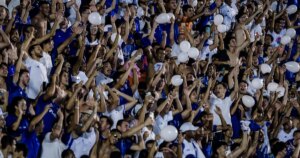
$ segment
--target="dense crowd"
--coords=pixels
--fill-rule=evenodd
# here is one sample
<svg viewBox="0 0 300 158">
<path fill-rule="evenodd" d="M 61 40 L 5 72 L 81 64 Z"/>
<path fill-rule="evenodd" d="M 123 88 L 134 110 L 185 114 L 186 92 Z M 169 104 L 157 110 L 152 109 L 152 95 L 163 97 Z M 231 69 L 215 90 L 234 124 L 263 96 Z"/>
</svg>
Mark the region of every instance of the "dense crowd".
<svg viewBox="0 0 300 158">
<path fill-rule="evenodd" d="M 296 158 L 300 157 L 300 67 L 300 17 L 300 0 L 0 0 L 0 158 L 182 158 Z"/>
</svg>

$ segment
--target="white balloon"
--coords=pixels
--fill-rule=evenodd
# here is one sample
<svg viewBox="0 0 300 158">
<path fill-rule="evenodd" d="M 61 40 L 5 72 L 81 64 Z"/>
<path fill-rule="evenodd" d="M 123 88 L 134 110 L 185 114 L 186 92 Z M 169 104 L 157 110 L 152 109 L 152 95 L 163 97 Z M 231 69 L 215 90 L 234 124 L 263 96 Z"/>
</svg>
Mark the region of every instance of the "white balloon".
<svg viewBox="0 0 300 158">
<path fill-rule="evenodd" d="M 174 127 L 175 126 L 169 125 L 165 127 L 161 130 L 160 134 L 161 138 L 168 142 L 174 141 L 177 137 L 178 135 L 178 130 Z"/>
<path fill-rule="evenodd" d="M 181 63 L 186 63 L 189 59 L 189 57 L 187 53 L 183 52 L 182 52 L 177 56 L 177 60 Z"/>
<path fill-rule="evenodd" d="M 298 8 L 297 7 L 296 5 L 291 5 L 286 8 L 288 9 L 286 9 L 288 14 L 292 14 L 296 13 Z"/>
<path fill-rule="evenodd" d="M 253 88 L 257 89 L 261 89 L 263 86 L 263 79 L 258 78 L 254 78 L 256 79 L 253 79 L 251 83 L 253 87 Z"/>
<path fill-rule="evenodd" d="M 171 81 L 172 85 L 176 86 L 180 86 L 183 82 L 183 80 L 180 75 L 174 75 L 171 79 Z"/>
<path fill-rule="evenodd" d="M 169 14 L 165 13 L 161 13 L 163 14 L 158 15 L 156 19 L 155 19 L 158 24 L 164 24 L 169 22 L 170 21 L 170 17 Z"/>
<path fill-rule="evenodd" d="M 287 44 L 291 41 L 291 37 L 286 35 L 282 37 L 280 42 L 282 43 L 280 44 L 286 45 Z"/>
<path fill-rule="evenodd" d="M 300 70 L 300 66 L 299 63 L 298 63 L 294 61 L 290 61 L 286 63 L 285 62 L 286 69 L 291 72 L 294 73 L 298 72 Z"/>
<path fill-rule="evenodd" d="M 289 28 L 288 30 L 287 28 L 286 35 L 292 38 L 296 36 L 296 30 L 293 28 Z"/>
<path fill-rule="evenodd" d="M 96 25 L 100 25 L 101 23 L 101 15 L 97 12 L 93 12 L 89 14 L 88 19 L 91 24 Z"/>
<path fill-rule="evenodd" d="M 171 21 L 170 21 L 172 17 L 175 21 L 175 15 L 172 13 L 166 13 L 169 15 L 170 19 L 168 22 L 171 23 Z"/>
<path fill-rule="evenodd" d="M 111 36 L 111 41 L 114 42 L 117 35 L 117 33 L 113 33 Z M 121 36 L 118 34 L 119 37 L 118 42 L 119 44 L 121 41 Z"/>
<path fill-rule="evenodd" d="M 271 71 L 271 69 L 270 65 L 266 64 L 261 64 L 260 67 L 261 71 L 263 74 L 268 73 L 272 72 Z"/>
<path fill-rule="evenodd" d="M 193 0 L 192 5 L 192 7 L 196 7 L 198 3 L 198 0 Z"/>
<path fill-rule="evenodd" d="M 242 98 L 242 102 L 246 107 L 250 108 L 254 106 L 255 105 L 255 101 L 254 98 L 248 95 L 244 95 Z"/>
<path fill-rule="evenodd" d="M 214 23 L 215 25 L 219 25 L 223 23 L 223 16 L 219 14 L 217 15 L 215 15 L 214 18 Z"/>
<path fill-rule="evenodd" d="M 217 26 L 217 30 L 221 33 L 223 33 L 227 31 L 227 26 L 223 24 L 221 24 Z"/>
<path fill-rule="evenodd" d="M 137 11 L 137 15 L 139 18 L 143 16 L 144 15 L 144 11 L 142 7 L 138 7 Z"/>
<path fill-rule="evenodd" d="M 195 59 L 199 56 L 199 52 L 200 53 L 198 49 L 194 47 L 191 47 L 188 51 L 188 56 L 191 58 Z"/>
<path fill-rule="evenodd" d="M 283 97 L 285 92 L 285 88 L 281 86 L 279 86 L 276 90 L 276 92 L 279 92 L 278 97 L 279 98 Z"/>
<path fill-rule="evenodd" d="M 267 88 L 269 92 L 277 91 L 275 90 L 277 89 L 279 85 L 277 84 L 278 83 L 272 82 L 268 84 Z"/>
<path fill-rule="evenodd" d="M 182 41 L 180 44 L 180 48 L 182 52 L 188 52 L 188 51 L 191 47 L 190 43 L 189 42 L 185 40 L 186 41 Z"/>
</svg>

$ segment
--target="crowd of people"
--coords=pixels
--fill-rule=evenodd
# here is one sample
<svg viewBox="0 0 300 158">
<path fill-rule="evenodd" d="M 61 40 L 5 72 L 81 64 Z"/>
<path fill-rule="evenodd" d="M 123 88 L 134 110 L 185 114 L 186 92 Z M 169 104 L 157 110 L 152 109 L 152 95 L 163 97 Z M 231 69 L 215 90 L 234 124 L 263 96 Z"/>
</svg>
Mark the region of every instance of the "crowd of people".
<svg viewBox="0 0 300 158">
<path fill-rule="evenodd" d="M 300 1 L 296 0 L 0 0 L 0 9 L 0 158 L 160 158 L 250 158 L 300 158 L 300 72 L 293 72 L 287 69 L 287 62 L 300 62 L 300 10 L 291 13 L 287 8 L 292 5 L 299 8 Z M 184 40 L 201 53 L 194 58 L 182 59 L 182 49 L 180 45 Z M 174 141 L 163 139 L 161 132 L 170 125 L 177 129 L 178 133 Z M 296 30 L 296 34 L 288 44 L 282 43 L 282 39 L 286 34 L 288 29 Z M 226 31 L 221 31 L 213 21 L 217 14 L 222 16 Z M 159 23 L 158 16 L 162 13 L 172 13 L 168 23 Z M 89 16 L 95 12 L 102 16 L 96 24 L 90 21 Z M 174 75 L 180 75 L 182 84 L 176 85 L 171 81 Z M 264 83 L 259 89 L 251 82 L 258 78 Z M 270 66 L 270 71 L 266 72 L 261 69 L 262 64 Z M 252 98 L 255 102 L 250 107 L 245 96 Z M 270 90 L 269 84 L 279 86 L 280 90 Z"/>
</svg>

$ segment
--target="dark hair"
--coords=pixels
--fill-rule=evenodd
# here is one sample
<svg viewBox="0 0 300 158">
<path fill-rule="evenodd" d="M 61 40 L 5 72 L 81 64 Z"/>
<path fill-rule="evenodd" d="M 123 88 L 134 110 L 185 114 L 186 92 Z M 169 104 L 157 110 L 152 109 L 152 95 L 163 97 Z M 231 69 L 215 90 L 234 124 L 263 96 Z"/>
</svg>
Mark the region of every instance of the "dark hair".
<svg viewBox="0 0 300 158">
<path fill-rule="evenodd" d="M 39 6 L 41 6 L 45 4 L 51 5 L 50 4 L 48 1 L 40 1 L 39 4 Z"/>
<path fill-rule="evenodd" d="M 223 41 L 224 41 L 224 45 L 225 49 L 229 50 L 227 49 L 229 49 L 229 45 L 230 41 L 233 37 L 233 32 L 231 31 L 229 31 L 226 35 Z"/>
<path fill-rule="evenodd" d="M 6 146 L 10 146 L 8 145 L 12 146 L 14 141 L 14 138 L 8 135 L 6 135 L 2 137 L 1 142 L 1 149 L 4 149 L 8 147 Z"/>
<path fill-rule="evenodd" d="M 277 142 L 277 143 L 273 145 L 271 149 L 273 154 L 275 155 L 273 156 L 277 156 L 278 153 L 286 148 L 286 144 L 283 142 Z"/>
<path fill-rule="evenodd" d="M 111 128 L 113 124 L 113 120 L 109 117 L 104 115 L 100 117 L 100 119 L 105 118 L 107 122 L 110 126 Z"/>
<path fill-rule="evenodd" d="M 212 145 L 213 151 L 213 152 L 216 156 L 217 153 L 217 150 L 222 146 L 227 146 L 227 143 L 226 143 L 222 141 L 215 141 L 215 143 L 214 141 Z"/>
<path fill-rule="evenodd" d="M 25 69 L 21 69 L 19 73 L 19 80 L 21 76 L 25 73 L 30 73 L 29 70 Z"/>
<path fill-rule="evenodd" d="M 190 5 L 185 5 L 182 7 L 183 13 L 187 12 L 188 9 L 193 7 Z"/>
<path fill-rule="evenodd" d="M 28 149 L 26 145 L 21 143 L 17 143 L 19 144 L 16 144 L 16 149 L 14 149 L 18 152 L 22 152 L 24 157 L 27 157 Z"/>
<path fill-rule="evenodd" d="M 117 122 L 117 126 L 121 126 L 123 122 L 127 122 L 123 119 L 122 119 Z M 111 132 L 112 132 L 112 131 L 111 130 Z"/>
<path fill-rule="evenodd" d="M 23 97 L 19 96 L 15 97 L 14 97 L 12 102 L 11 103 L 8 107 L 8 113 L 10 114 L 14 114 L 16 110 L 15 109 L 16 106 L 18 106 L 18 104 L 21 100 L 25 100 Z"/>
</svg>

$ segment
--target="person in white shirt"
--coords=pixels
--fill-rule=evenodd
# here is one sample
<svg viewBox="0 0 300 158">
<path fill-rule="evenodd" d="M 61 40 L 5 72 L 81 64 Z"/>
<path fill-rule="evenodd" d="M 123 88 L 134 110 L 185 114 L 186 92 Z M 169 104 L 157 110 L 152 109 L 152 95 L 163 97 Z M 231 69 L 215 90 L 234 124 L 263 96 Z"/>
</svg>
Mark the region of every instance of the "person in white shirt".
<svg viewBox="0 0 300 158">
<path fill-rule="evenodd" d="M 40 61 L 40 60 L 43 56 L 42 49 L 40 45 L 33 45 L 35 46 L 31 46 L 29 50 L 29 55 L 31 56 L 26 55 L 24 56 L 25 60 L 24 63 L 30 73 L 30 79 L 29 84 L 27 88 L 27 92 L 28 98 L 32 99 L 36 99 L 36 98 L 42 89 L 41 86 L 42 88 L 43 83 L 48 83 L 47 70 L 45 66 Z"/>
<path fill-rule="evenodd" d="M 53 40 L 51 39 L 49 39 L 42 43 L 43 55 L 43 56 L 40 60 L 40 61 L 46 68 L 47 72 L 47 76 L 50 76 L 51 70 L 53 66 L 51 56 L 50 57 L 49 52 L 51 52 L 54 46 Z"/>
<path fill-rule="evenodd" d="M 158 107 L 156 110 L 156 114 L 157 114 L 155 118 L 154 132 L 155 134 L 159 134 L 161 130 L 162 129 L 167 126 L 169 121 L 173 120 L 173 116 L 183 111 L 182 105 L 178 97 L 178 96 L 177 92 L 172 92 L 172 95 L 169 95 L 167 99 L 159 99 L 157 102 Z M 174 99 L 176 102 L 177 108 L 173 110 L 171 110 L 171 109 L 173 101 Z"/>
<path fill-rule="evenodd" d="M 64 117 L 63 113 L 59 110 L 57 114 L 58 114 L 59 118 L 58 122 L 54 124 L 53 129 L 52 127 L 52 132 L 47 133 L 42 143 L 42 147 L 41 158 L 61 158 L 61 155 L 64 150 L 68 147 L 64 145 L 60 139 L 61 134 L 63 125 L 63 121 Z"/>
<path fill-rule="evenodd" d="M 287 142 L 289 140 L 293 139 L 293 136 L 294 132 L 298 129 L 294 127 L 293 129 L 293 120 L 290 118 L 285 118 L 283 122 L 283 126 L 282 124 L 283 127 L 280 129 L 278 134 L 277 137 L 279 140 L 279 141 L 283 142 Z"/>
<path fill-rule="evenodd" d="M 196 158 L 205 158 L 205 156 L 200 148 L 198 143 L 194 140 L 195 136 L 195 132 L 198 128 L 199 127 L 195 127 L 192 123 L 188 122 L 182 124 L 180 128 L 181 133 L 182 131 L 183 137 L 185 139 L 179 141 L 179 146 L 181 143 L 182 147 L 182 155 L 177 155 L 180 157 L 185 158 L 191 156 L 192 156 Z"/>
<path fill-rule="evenodd" d="M 107 87 L 109 92 L 112 96 L 112 98 L 116 97 L 112 95 L 117 95 L 119 98 L 119 96 L 124 98 L 129 102 L 123 105 L 118 105 L 118 104 L 107 106 L 109 107 L 105 107 L 106 111 L 103 115 L 110 117 L 113 121 L 113 127 L 112 125 L 111 129 L 115 129 L 118 121 L 124 119 L 124 113 L 135 106 L 137 102 L 137 100 L 130 96 L 126 94 L 119 91 L 120 90 L 114 89 L 110 90 L 109 87 Z M 118 101 L 119 103 L 119 100 Z"/>
<path fill-rule="evenodd" d="M 213 115 L 213 125 L 222 125 L 221 120 L 219 116 L 215 111 L 217 105 L 221 109 L 222 113 L 222 114 L 227 124 L 232 125 L 230 112 L 230 108 L 234 100 L 236 99 L 239 88 L 238 85 L 238 76 L 237 78 L 238 71 L 234 70 L 238 67 L 235 67 L 230 73 L 228 79 L 229 77 L 229 84 L 232 85 L 234 84 L 234 89 L 229 96 L 226 97 L 227 85 L 224 83 L 217 83 L 214 89 L 214 93 L 211 94 L 210 97 L 209 101 L 211 106 L 210 109 L 210 111 Z M 211 86 L 211 81 L 210 81 L 208 86 L 209 90 Z"/>
<path fill-rule="evenodd" d="M 232 4 L 231 0 L 225 0 L 225 1 L 220 8 L 220 15 L 221 13 L 224 17 L 224 19 L 223 23 L 228 27 L 227 30 L 231 29 L 232 23 L 235 22 L 235 17 L 237 14 L 237 13 L 231 6 L 231 2 Z"/>
</svg>

